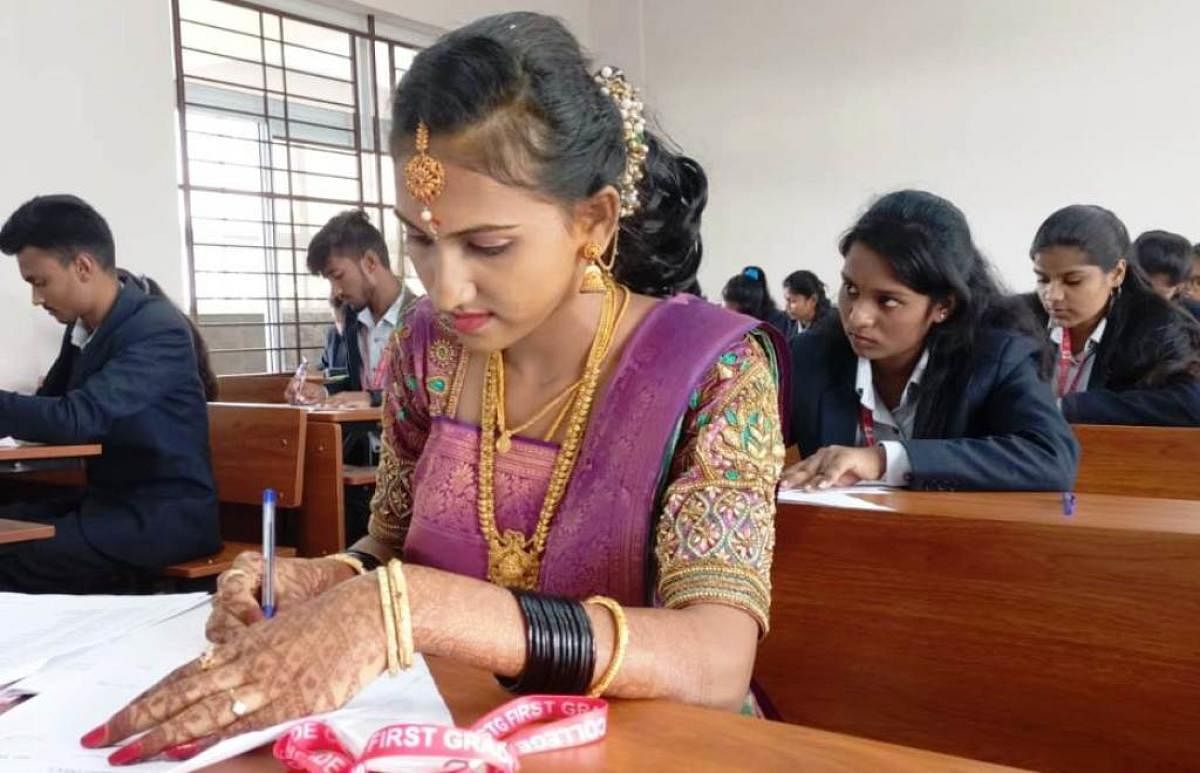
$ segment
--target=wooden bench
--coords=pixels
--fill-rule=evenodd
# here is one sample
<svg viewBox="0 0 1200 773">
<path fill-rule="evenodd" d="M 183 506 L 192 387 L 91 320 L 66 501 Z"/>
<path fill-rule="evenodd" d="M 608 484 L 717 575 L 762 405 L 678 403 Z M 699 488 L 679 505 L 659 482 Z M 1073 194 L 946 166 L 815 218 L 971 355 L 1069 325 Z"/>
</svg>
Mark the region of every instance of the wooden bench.
<svg viewBox="0 0 1200 773">
<path fill-rule="evenodd" d="M 351 465 L 344 465 L 342 479 L 345 486 L 360 486 L 375 485 L 376 481 L 377 468 L 373 466 Z"/>
<path fill-rule="evenodd" d="M 1200 760 L 1200 502 L 1079 494 L 1074 515 L 1063 516 L 1061 494 L 899 493 L 865 498 L 893 507 L 896 513 L 782 504 L 777 519 L 770 632 L 759 648 L 754 677 L 784 721 L 993 762 L 1046 771 L 1181 770 Z"/>
<path fill-rule="evenodd" d="M 261 549 L 261 522 L 251 522 L 260 510 L 263 490 L 271 487 L 277 494 L 277 508 L 283 510 L 299 508 L 304 482 L 304 460 L 307 429 L 307 410 L 284 405 L 267 405 L 215 402 L 208 405 L 211 455 L 218 496 L 224 516 L 232 512 L 236 514 L 238 539 L 227 540 L 217 554 L 168 567 L 163 572 L 167 577 L 193 579 L 213 576 L 229 568 L 238 553 Z M 280 548 L 280 555 L 295 555 L 293 549 Z M 247 535 L 257 535 L 258 541 L 246 539 Z M 223 536 L 228 536 L 228 529 L 223 526 Z"/>
<path fill-rule="evenodd" d="M 1144 427 L 1134 426 L 1074 425 L 1074 430 L 1082 448 L 1080 465 L 1076 486 L 1078 492 L 1179 499 L 1200 499 L 1200 428 Z"/>
<path fill-rule="evenodd" d="M 284 394 L 294 374 L 289 373 L 262 373 L 229 375 L 217 376 L 219 401 L 225 402 L 267 404 L 285 404 Z M 310 373 L 307 378 L 310 382 L 323 383 L 324 377 L 318 373 Z"/>
</svg>

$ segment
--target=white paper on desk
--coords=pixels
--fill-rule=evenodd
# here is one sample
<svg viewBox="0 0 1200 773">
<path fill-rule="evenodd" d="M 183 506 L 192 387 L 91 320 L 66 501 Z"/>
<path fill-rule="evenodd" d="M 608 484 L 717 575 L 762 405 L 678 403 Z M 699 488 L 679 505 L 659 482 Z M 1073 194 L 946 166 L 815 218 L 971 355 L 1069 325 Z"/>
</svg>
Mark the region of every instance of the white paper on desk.
<svg viewBox="0 0 1200 773">
<path fill-rule="evenodd" d="M 20 446 L 19 442 L 11 436 L 7 436 L 3 437 L 0 437 L 0 449 L 7 449 L 16 448 Z"/>
<path fill-rule="evenodd" d="M 781 490 L 778 495 L 778 502 L 785 503 L 815 505 L 848 509 L 855 509 L 881 511 L 893 511 L 893 508 L 860 498 L 859 495 L 870 494 L 884 494 L 894 492 L 894 488 L 876 484 L 859 484 L 854 486 L 844 487 L 834 487 L 816 491 L 792 490 Z"/>
<path fill-rule="evenodd" d="M 209 595 L 204 593 L 146 596 L 85 596 L 0 593 L 0 619 L 4 624 L 0 632 L 0 685 L 21 679 L 33 673 L 50 659 L 121 637 L 139 628 L 159 622 L 206 603 Z"/>
<path fill-rule="evenodd" d="M 79 746 L 79 738 L 166 674 L 201 653 L 206 645 L 202 629 L 210 608 L 206 605 L 107 644 L 56 660 L 18 686 L 38 695 L 0 716 L 0 771 L 88 773 L 111 770 L 105 761 L 113 749 L 87 750 Z M 451 717 L 422 658 L 417 657 L 411 669 L 395 679 L 382 676 L 340 710 L 322 717 L 350 741 L 363 745 L 373 731 L 398 721 L 417 721 L 450 724 Z M 138 765 L 137 773 L 182 773 L 222 761 L 267 744 L 284 734 L 292 722 L 262 731 L 242 735 L 221 743 L 185 763 L 154 762 Z"/>
</svg>

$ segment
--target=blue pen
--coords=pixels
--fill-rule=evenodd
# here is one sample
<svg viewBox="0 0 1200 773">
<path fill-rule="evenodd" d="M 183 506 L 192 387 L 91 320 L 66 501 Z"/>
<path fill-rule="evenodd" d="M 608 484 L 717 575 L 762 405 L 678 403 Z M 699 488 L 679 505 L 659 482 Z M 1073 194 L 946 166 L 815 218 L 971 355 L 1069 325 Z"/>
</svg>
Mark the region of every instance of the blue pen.
<svg viewBox="0 0 1200 773">
<path fill-rule="evenodd" d="M 1062 504 L 1064 516 L 1071 516 L 1074 514 L 1076 502 L 1076 494 L 1069 492 L 1064 492 L 1062 495 Z"/>
<path fill-rule="evenodd" d="M 262 503 L 262 538 L 263 572 L 261 599 L 264 617 L 268 619 L 272 618 L 275 612 L 274 570 L 275 566 L 275 526 L 276 492 L 272 489 L 264 489 Z"/>
</svg>

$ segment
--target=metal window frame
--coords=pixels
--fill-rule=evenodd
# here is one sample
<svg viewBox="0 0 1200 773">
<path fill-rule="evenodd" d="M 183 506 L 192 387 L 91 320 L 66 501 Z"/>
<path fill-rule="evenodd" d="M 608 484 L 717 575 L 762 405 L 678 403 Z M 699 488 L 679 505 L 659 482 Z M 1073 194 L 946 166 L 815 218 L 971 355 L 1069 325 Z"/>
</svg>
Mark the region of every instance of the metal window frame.
<svg viewBox="0 0 1200 773">
<path fill-rule="evenodd" d="M 187 311 L 203 330 L 261 325 L 266 345 L 211 349 L 219 374 L 219 355 L 263 351 L 269 370 L 287 370 L 289 356 L 295 363 L 309 347 L 302 346 L 305 329 L 326 328 L 329 322 L 305 320 L 300 302 L 324 298 L 301 297 L 300 279 L 309 275 L 298 254 L 297 229 L 309 230 L 320 225 L 297 221 L 297 204 L 330 205 L 374 211 L 386 230 L 382 123 L 386 107 L 378 98 L 380 72 L 385 63 L 377 62 L 377 43 L 385 44 L 389 93 L 396 89 L 395 48 L 417 50 L 433 36 L 415 25 L 388 24 L 389 29 L 412 29 L 400 39 L 379 35 L 374 14 L 365 15 L 363 29 L 345 26 L 250 0 L 210 0 L 257 13 L 258 34 L 181 16 L 181 0 L 171 0 L 181 200 L 189 293 Z M 183 45 L 184 24 L 259 39 L 259 61 Z M 185 50 L 259 66 L 262 80 L 257 86 L 189 73 L 184 66 Z M 193 215 L 195 193 L 248 196 L 263 204 L 258 219 Z M 258 169 L 262 183 L 256 191 L 192 183 L 192 163 Z M 224 142 L 239 141 L 258 144 L 259 165 L 191 156 L 188 146 L 192 134 Z M 261 322 L 202 322 L 202 301 L 263 300 L 265 312 Z M 311 50 L 348 59 L 351 80 L 287 67 L 288 49 Z M 355 176 L 297 170 L 291 154 L 296 147 L 354 157 Z M 260 276 L 262 296 L 201 296 L 196 278 L 217 275 Z M 259 121 L 258 137 L 240 137 L 188 127 L 192 110 L 211 115 L 243 116 Z M 284 21 L 293 21 L 347 35 L 347 54 L 320 49 L 287 39 Z M 197 247 L 258 249 L 263 255 L 263 265 L 235 271 L 207 265 L 197 255 Z M 260 245 L 224 243 L 228 239 L 197 239 L 195 224 L 227 221 L 263 227 Z M 310 76 L 348 85 L 353 99 L 348 103 L 298 94 L 289 90 L 288 75 Z M 261 92 L 262 113 L 229 106 L 199 104 L 188 99 L 188 84 L 245 96 Z M 332 198 L 294 193 L 296 174 L 357 183 L 357 198 Z M 324 124 L 292 116 L 293 99 L 306 108 L 308 117 L 322 105 L 351 112 L 351 127 Z M 294 135 L 293 129 L 351 134 L 352 145 Z M 363 153 L 373 154 L 374 189 L 368 201 Z M 267 44 L 278 46 L 278 65 L 268 60 Z M 405 262 L 402 232 L 397 260 Z M 285 327 L 294 333 L 291 344 L 283 339 Z M 286 185 L 279 191 L 275 175 L 283 175 Z M 291 320 L 284 319 L 284 304 L 290 303 Z M 267 70 L 272 70 L 278 82 L 270 83 Z M 279 25 L 269 38 L 267 24 Z M 291 283 L 290 291 L 280 286 L 284 279 Z"/>
</svg>

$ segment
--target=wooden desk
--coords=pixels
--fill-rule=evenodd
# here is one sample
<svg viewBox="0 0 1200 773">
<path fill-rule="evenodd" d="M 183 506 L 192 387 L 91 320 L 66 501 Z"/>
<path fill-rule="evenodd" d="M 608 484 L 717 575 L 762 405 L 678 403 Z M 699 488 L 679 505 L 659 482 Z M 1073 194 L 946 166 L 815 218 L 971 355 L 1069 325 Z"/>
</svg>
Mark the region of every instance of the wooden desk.
<svg viewBox="0 0 1200 773">
<path fill-rule="evenodd" d="M 52 538 L 56 532 L 54 526 L 47 524 L 29 522 L 0 518 L 0 545 L 31 541 Z"/>
<path fill-rule="evenodd" d="M 1010 769 L 843 735 L 659 701 L 615 701 L 610 705 L 608 737 L 604 741 L 576 749 L 524 757 L 521 762 L 522 772 L 671 770 L 706 771 L 756 770 L 761 771 L 908 771 L 924 773 L 928 771 L 1001 771 Z M 430 659 L 430 668 L 458 726 L 464 726 L 511 698 L 495 684 L 490 674 L 449 661 Z M 253 773 L 282 770 L 265 749 L 209 769 L 225 773 Z"/>
<path fill-rule="evenodd" d="M 1179 770 L 1200 762 L 1200 502 L 1079 494 L 1075 515 L 1064 517 L 1059 494 L 946 494 L 906 492 L 868 497 L 897 509 L 894 513 L 782 504 L 777 520 L 771 633 L 760 646 L 755 675 L 786 721 L 969 757 L 1048 771 Z"/>
<path fill-rule="evenodd" d="M 0 463 L 88 457 L 101 455 L 102 446 L 98 444 L 61 445 L 26 444 L 13 448 L 0 448 Z"/>
<path fill-rule="evenodd" d="M 302 556 L 320 556 L 340 551 L 346 547 L 345 526 L 343 443 L 342 424 L 353 423 L 378 422 L 381 418 L 381 409 L 376 407 L 344 410 L 313 410 L 308 412 L 308 417 L 304 472 L 304 488 L 299 515 L 299 549 Z"/>
<path fill-rule="evenodd" d="M 1088 425 L 1072 425 L 1082 450 L 1076 488 L 1080 492 L 1126 495 L 1157 498 L 1200 499 L 1200 476 L 1197 472 L 1197 462 L 1200 458 L 1200 427 L 1155 427 Z"/>
<path fill-rule="evenodd" d="M 343 424 L 348 423 L 380 422 L 382 415 L 382 407 L 368 407 L 339 410 L 316 409 L 308 412 L 310 422 Z"/>
</svg>

